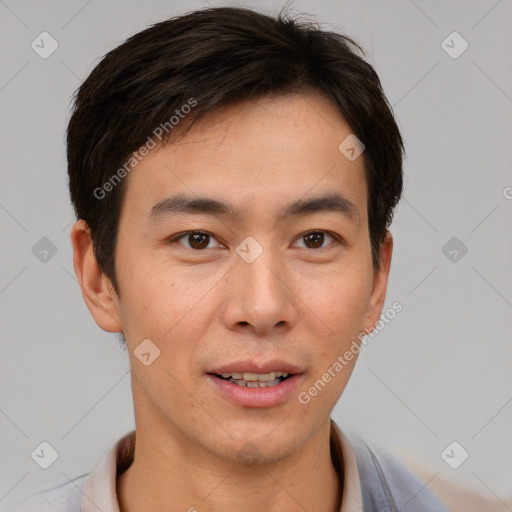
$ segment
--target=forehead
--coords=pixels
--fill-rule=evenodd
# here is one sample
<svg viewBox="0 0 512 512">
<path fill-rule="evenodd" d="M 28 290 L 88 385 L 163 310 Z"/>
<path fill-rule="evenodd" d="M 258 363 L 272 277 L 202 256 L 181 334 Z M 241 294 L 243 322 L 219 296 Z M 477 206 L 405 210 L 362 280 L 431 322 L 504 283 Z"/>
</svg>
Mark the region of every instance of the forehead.
<svg viewBox="0 0 512 512">
<path fill-rule="evenodd" d="M 232 104 L 215 109 L 197 121 L 186 134 L 163 148 L 155 148 L 129 173 L 123 208 L 137 212 L 137 216 L 145 215 L 154 205 L 179 192 L 189 196 L 214 197 L 238 205 L 240 211 L 250 208 L 268 211 L 270 206 L 275 207 L 309 194 L 317 196 L 338 190 L 356 205 L 366 203 L 366 183 L 363 157 L 350 162 L 337 147 L 351 132 L 351 128 L 332 102 L 316 91 L 309 91 L 281 96 L 268 97 Z"/>
</svg>

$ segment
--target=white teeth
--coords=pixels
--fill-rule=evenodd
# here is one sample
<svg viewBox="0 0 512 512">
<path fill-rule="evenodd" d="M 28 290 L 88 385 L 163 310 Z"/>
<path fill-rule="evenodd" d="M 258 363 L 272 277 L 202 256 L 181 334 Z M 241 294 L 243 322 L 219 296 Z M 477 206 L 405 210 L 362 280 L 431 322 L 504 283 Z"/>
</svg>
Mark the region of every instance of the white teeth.
<svg viewBox="0 0 512 512">
<path fill-rule="evenodd" d="M 276 374 L 277 373 L 274 372 L 267 374 L 245 374 L 244 372 L 244 380 L 249 381 L 252 379 L 246 377 L 247 376 L 254 376 L 253 381 L 266 382 L 273 380 L 276 378 Z"/>
<path fill-rule="evenodd" d="M 265 381 L 272 380 L 275 378 L 275 374 L 272 373 L 268 374 L 257 374 L 245 372 L 242 377 L 244 381 L 251 382 L 255 382 L 259 380 Z M 262 377 L 260 380 L 260 376 Z"/>
<path fill-rule="evenodd" d="M 280 377 L 286 377 L 290 374 L 283 372 L 273 372 L 265 374 L 257 374 L 245 372 L 246 373 L 222 373 L 222 378 L 226 379 L 230 378 L 237 380 L 242 380 L 253 383 L 256 382 L 269 382 L 279 378 Z M 252 387 L 258 387 L 256 386 L 249 386 Z"/>
<path fill-rule="evenodd" d="M 244 380 L 240 380 L 230 379 L 230 382 L 243 387 L 260 388 L 273 386 L 278 384 L 281 382 L 278 378 L 274 379 L 274 380 L 266 382 L 261 382 L 257 381 L 253 382 L 249 382 Z"/>
<path fill-rule="evenodd" d="M 253 388 L 273 386 L 282 383 L 281 377 L 288 377 L 289 373 L 276 371 L 265 374 L 256 374 L 248 372 L 241 373 L 235 372 L 231 373 L 227 372 L 221 374 L 222 378 L 227 380 L 232 383 L 244 387 L 249 387 Z"/>
</svg>

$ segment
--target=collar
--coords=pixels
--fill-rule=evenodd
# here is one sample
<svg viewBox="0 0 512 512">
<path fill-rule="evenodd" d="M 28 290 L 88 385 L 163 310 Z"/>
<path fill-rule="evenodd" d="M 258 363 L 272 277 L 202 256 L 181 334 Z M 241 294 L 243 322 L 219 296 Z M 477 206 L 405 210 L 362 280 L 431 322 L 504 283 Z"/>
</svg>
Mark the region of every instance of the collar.
<svg viewBox="0 0 512 512">
<path fill-rule="evenodd" d="M 133 461 L 135 445 L 136 430 L 132 430 L 120 438 L 111 448 L 94 471 L 88 477 L 83 484 L 81 502 L 81 512 L 96 512 L 100 509 L 104 512 L 120 512 L 116 491 L 116 482 L 117 476 L 126 470 Z M 342 501 L 340 512 L 362 512 L 362 497 L 360 479 L 355 454 L 348 440 L 331 418 L 330 443 L 332 461 L 339 476 L 342 493 Z"/>
</svg>

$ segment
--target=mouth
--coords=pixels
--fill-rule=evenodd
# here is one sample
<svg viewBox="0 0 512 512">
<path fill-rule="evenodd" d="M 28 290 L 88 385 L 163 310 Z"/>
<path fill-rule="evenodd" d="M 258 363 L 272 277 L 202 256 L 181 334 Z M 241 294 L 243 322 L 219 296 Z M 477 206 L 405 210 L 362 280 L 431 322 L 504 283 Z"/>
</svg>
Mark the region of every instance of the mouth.
<svg viewBox="0 0 512 512">
<path fill-rule="evenodd" d="M 230 402 L 238 406 L 247 407 L 272 407 L 277 406 L 287 401 L 296 393 L 298 388 L 304 380 L 305 376 L 303 368 L 280 361 L 272 361 L 260 364 L 248 361 L 241 361 L 208 371 L 207 375 L 215 391 Z"/>
<path fill-rule="evenodd" d="M 231 373 L 227 372 L 220 374 L 212 374 L 218 378 L 242 387 L 255 388 L 262 388 L 275 386 L 295 375 L 285 372 L 275 371 L 277 372 L 273 372 L 262 374 L 258 374 L 246 372 L 242 373 L 235 372 Z"/>
</svg>

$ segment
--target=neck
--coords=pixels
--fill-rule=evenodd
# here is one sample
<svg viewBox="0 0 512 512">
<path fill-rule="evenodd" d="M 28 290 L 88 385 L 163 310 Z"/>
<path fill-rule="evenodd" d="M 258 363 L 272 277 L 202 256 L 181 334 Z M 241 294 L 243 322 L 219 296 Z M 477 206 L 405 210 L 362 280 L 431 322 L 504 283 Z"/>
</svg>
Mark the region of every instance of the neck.
<svg viewBox="0 0 512 512">
<path fill-rule="evenodd" d="M 330 442 L 330 419 L 296 452 L 279 460 L 250 466 L 224 459 L 220 460 L 211 454 L 203 453 L 179 435 L 157 435 L 144 429 L 137 429 L 134 461 L 128 469 L 117 478 L 117 493 L 120 512 L 135 512 L 141 510 L 206 512 L 222 510 L 242 510 L 246 512 L 312 510 L 340 512 L 342 492 L 341 485 L 342 478 L 338 475 L 331 459 Z"/>
</svg>

